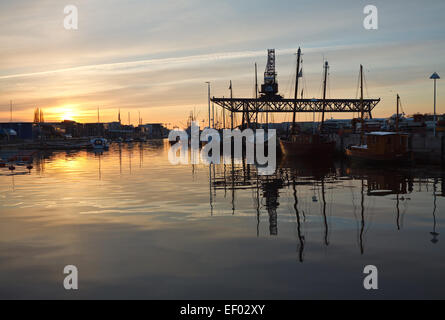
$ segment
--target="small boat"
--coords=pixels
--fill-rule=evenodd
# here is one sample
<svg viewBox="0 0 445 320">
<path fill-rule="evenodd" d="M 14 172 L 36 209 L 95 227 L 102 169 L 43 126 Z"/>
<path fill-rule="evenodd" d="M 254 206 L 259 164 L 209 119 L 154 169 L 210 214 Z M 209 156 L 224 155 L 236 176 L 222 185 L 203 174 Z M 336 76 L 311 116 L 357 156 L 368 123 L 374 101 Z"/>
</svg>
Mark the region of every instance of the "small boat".
<svg viewBox="0 0 445 320">
<path fill-rule="evenodd" d="M 351 158 L 357 160 L 376 162 L 407 162 L 411 160 L 411 154 L 408 150 L 408 134 L 395 132 L 370 132 L 365 135 L 366 139 L 366 143 L 361 145 L 351 146 L 346 150 L 346 155 Z"/>
<path fill-rule="evenodd" d="M 108 141 L 104 138 L 92 138 L 90 142 L 93 149 L 107 150 L 109 147 Z"/>
<path fill-rule="evenodd" d="M 408 142 L 409 134 L 399 132 L 398 119 L 399 121 L 399 102 L 400 98 L 397 94 L 397 108 L 395 132 L 391 131 L 378 131 L 367 133 L 365 135 L 365 139 L 361 138 L 361 141 L 366 140 L 359 145 L 350 147 L 346 149 L 346 155 L 352 159 L 372 162 L 376 163 L 383 162 L 392 162 L 403 163 L 410 162 L 412 158 L 412 155 L 408 147 Z M 363 128 L 362 130 L 362 137 L 363 135 Z"/>
</svg>

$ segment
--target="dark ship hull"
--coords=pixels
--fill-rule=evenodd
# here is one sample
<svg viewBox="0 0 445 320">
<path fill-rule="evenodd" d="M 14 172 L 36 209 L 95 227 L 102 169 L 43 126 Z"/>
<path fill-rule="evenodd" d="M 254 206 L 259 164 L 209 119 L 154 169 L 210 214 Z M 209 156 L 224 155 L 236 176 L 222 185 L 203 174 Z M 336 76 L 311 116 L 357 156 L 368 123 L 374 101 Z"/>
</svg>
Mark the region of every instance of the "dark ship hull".
<svg viewBox="0 0 445 320">
<path fill-rule="evenodd" d="M 323 158 L 332 158 L 335 152 L 335 141 L 329 141 L 326 137 L 319 135 L 315 134 L 313 135 L 298 135 L 294 136 L 289 140 L 280 140 L 280 144 L 281 150 L 284 156 L 288 157 L 292 157 L 311 158 L 315 160 Z"/>
</svg>

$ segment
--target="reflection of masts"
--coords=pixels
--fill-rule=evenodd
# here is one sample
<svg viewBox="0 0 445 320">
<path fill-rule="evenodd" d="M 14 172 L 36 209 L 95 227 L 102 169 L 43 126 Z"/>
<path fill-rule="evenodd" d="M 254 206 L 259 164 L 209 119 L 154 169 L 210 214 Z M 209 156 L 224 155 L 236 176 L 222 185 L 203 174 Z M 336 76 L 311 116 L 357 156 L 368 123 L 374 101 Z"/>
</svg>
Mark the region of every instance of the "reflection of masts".
<svg viewBox="0 0 445 320">
<path fill-rule="evenodd" d="M 299 241 L 299 262 L 303 262 L 304 242 L 305 240 L 303 234 L 302 236 L 301 227 L 300 215 L 298 209 L 298 200 L 297 195 L 295 177 L 293 180 L 293 188 L 294 204 L 294 208 L 297 220 L 297 230 Z"/>
<path fill-rule="evenodd" d="M 400 217 L 399 200 L 399 194 L 397 189 L 396 199 L 396 203 L 397 215 L 396 221 L 397 229 L 400 230 Z"/>
<path fill-rule="evenodd" d="M 361 182 L 361 226 L 360 230 L 359 239 L 360 251 L 362 255 L 364 252 L 363 238 L 365 225 L 364 214 L 364 181 L 362 177 Z"/>
<path fill-rule="evenodd" d="M 329 244 L 328 235 L 329 231 L 328 226 L 326 212 L 326 207 L 325 190 L 324 177 L 322 177 L 321 180 L 321 188 L 322 194 L 323 210 L 324 228 L 325 229 L 324 236 L 324 241 L 326 246 L 330 245 Z"/>
<path fill-rule="evenodd" d="M 213 216 L 213 204 L 212 187 L 212 172 L 211 168 L 212 164 L 209 164 L 209 198 L 210 204 L 211 216 Z"/>
<path fill-rule="evenodd" d="M 232 155 L 231 159 L 232 163 L 231 162 L 232 174 L 232 188 L 231 186 L 232 192 L 232 200 L 231 198 L 232 206 L 232 215 L 234 215 L 235 211 L 235 180 L 234 163 L 234 158 Z"/>
<path fill-rule="evenodd" d="M 15 189 L 15 180 L 14 175 L 15 174 L 11 173 L 12 183 L 12 190 L 14 193 Z"/>
<path fill-rule="evenodd" d="M 99 161 L 99 165 L 98 169 L 99 175 L 99 180 L 101 180 L 101 158 L 102 152 L 100 152 L 98 153 Z"/>
<path fill-rule="evenodd" d="M 122 147 L 120 143 L 119 144 L 119 162 L 120 170 L 120 174 L 122 174 Z"/>
<path fill-rule="evenodd" d="M 132 169 L 132 160 L 131 162 L 132 158 L 132 149 L 129 149 L 129 171 L 131 175 Z"/>
<path fill-rule="evenodd" d="M 440 234 L 436 232 L 436 216 L 435 214 L 437 206 L 436 201 L 436 190 L 437 178 L 435 178 L 434 181 L 433 190 L 434 194 L 433 211 L 433 231 L 429 233 L 434 237 L 431 240 L 431 242 L 435 244 L 436 243 L 439 241 L 437 238 L 439 235 Z"/>
<path fill-rule="evenodd" d="M 140 168 L 142 168 L 143 162 L 143 145 L 141 142 L 139 146 L 140 163 Z"/>
<path fill-rule="evenodd" d="M 266 201 L 266 206 L 269 216 L 269 225 L 270 235 L 278 235 L 277 214 L 277 208 L 279 204 L 278 201 L 279 193 L 278 191 L 280 187 L 279 181 L 274 179 L 270 182 L 268 178 L 264 185 L 264 197 Z"/>
<path fill-rule="evenodd" d="M 259 237 L 259 233 L 260 219 L 260 203 L 259 196 L 260 198 L 259 191 L 259 177 L 257 173 L 256 178 L 256 204 L 257 222 L 257 237 Z"/>
</svg>

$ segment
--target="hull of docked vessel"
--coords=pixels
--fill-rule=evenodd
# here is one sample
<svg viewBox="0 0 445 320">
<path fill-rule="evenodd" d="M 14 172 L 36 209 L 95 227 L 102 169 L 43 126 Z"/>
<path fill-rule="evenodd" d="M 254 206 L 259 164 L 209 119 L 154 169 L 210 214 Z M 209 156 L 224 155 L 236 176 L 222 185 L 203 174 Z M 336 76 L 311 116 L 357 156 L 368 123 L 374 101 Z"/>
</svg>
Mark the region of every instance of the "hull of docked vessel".
<svg viewBox="0 0 445 320">
<path fill-rule="evenodd" d="M 292 136 L 290 140 L 280 139 L 280 146 L 282 153 L 285 157 L 293 157 L 310 158 L 315 160 L 323 158 L 333 158 L 335 151 L 335 142 L 330 140 L 325 136 L 317 134 L 308 134 L 306 135 L 302 134 Z"/>
<path fill-rule="evenodd" d="M 372 163 L 409 163 L 413 160 L 410 152 L 396 153 L 378 154 L 368 151 L 365 147 L 367 146 L 353 146 L 345 150 L 346 156 L 352 160 L 365 162 Z"/>
</svg>

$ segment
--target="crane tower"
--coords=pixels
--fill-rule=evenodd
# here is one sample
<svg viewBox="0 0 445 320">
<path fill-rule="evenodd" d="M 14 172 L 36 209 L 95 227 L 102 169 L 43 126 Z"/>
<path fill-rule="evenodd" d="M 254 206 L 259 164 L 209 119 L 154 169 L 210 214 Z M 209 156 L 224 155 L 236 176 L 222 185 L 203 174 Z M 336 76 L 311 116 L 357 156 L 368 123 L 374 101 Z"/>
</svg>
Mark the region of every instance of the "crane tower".
<svg viewBox="0 0 445 320">
<path fill-rule="evenodd" d="M 264 84 L 261 85 L 261 89 L 260 93 L 264 96 L 276 96 L 278 92 L 278 84 L 276 79 L 277 75 L 275 69 L 275 49 L 268 49 L 268 56 L 267 63 L 264 75 Z"/>
</svg>

